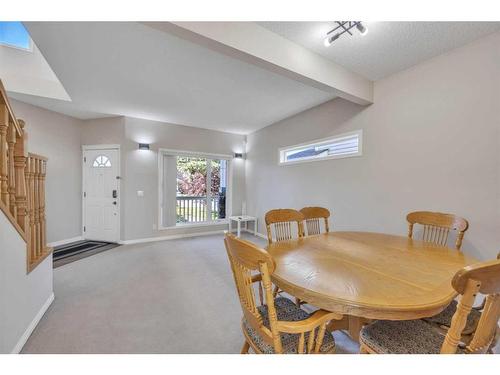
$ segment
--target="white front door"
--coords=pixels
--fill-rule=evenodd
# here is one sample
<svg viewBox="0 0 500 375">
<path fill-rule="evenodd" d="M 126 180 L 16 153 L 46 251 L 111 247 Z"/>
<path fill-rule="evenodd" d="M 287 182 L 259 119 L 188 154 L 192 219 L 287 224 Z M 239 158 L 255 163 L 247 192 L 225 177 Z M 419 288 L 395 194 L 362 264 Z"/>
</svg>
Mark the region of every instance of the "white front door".
<svg viewBox="0 0 500 375">
<path fill-rule="evenodd" d="M 85 239 L 106 241 L 111 242 L 118 242 L 120 238 L 119 233 L 120 198 L 119 193 L 119 149 L 84 149 L 83 156 L 83 208 L 84 212 L 83 219 L 83 235 Z"/>
</svg>

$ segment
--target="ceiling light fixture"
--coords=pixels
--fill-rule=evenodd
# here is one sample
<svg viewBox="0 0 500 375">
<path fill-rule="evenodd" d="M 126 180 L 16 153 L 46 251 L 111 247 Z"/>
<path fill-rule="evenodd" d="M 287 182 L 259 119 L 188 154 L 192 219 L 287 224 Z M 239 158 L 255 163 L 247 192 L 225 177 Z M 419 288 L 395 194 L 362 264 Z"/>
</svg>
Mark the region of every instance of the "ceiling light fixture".
<svg viewBox="0 0 500 375">
<path fill-rule="evenodd" d="M 341 34 L 335 34 L 331 36 L 327 36 L 324 41 L 324 45 L 327 47 L 331 45 L 340 35 Z"/>
<path fill-rule="evenodd" d="M 360 33 L 360 34 L 364 36 L 365 35 L 367 34 L 368 30 L 361 22 L 358 22 L 356 25 L 356 27 Z"/>
<path fill-rule="evenodd" d="M 351 31 L 354 27 L 359 31 L 361 35 L 366 35 L 368 31 L 367 27 L 363 25 L 361 21 L 335 21 L 337 26 L 328 32 L 324 41 L 324 45 L 327 47 L 329 46 L 342 35 L 345 33 L 347 33 L 352 36 L 353 35 Z"/>
</svg>

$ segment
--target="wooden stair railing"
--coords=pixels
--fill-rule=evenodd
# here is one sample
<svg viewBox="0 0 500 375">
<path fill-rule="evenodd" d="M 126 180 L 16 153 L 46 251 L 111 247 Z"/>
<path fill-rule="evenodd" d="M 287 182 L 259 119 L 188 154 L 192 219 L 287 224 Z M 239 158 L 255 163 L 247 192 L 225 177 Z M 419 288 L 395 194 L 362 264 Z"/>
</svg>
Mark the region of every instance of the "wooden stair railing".
<svg viewBox="0 0 500 375">
<path fill-rule="evenodd" d="M 0 81 L 0 208 L 7 218 L 27 244 L 27 272 L 30 272 L 53 251 L 46 243 L 45 194 L 45 180 L 47 161 L 46 157 L 26 152 L 26 145 L 27 136 L 24 121 L 16 118 L 13 112 L 1 80 Z"/>
</svg>

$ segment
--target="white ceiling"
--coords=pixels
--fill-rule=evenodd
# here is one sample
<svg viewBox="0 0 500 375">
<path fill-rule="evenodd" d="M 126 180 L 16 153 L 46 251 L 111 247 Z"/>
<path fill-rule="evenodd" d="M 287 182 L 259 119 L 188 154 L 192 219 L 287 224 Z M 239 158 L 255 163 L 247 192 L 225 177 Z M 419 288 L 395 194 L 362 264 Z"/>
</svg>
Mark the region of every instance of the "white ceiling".
<svg viewBox="0 0 500 375">
<path fill-rule="evenodd" d="M 71 103 L 25 95 L 12 95 L 23 101 L 81 118 L 89 118 L 99 114 L 130 116 L 192 126 L 246 134 L 331 99 L 334 95 L 230 57 L 139 23 L 123 23 L 111 22 L 99 23 L 77 22 L 56 23 L 28 22 L 26 25 L 33 39 L 72 99 Z"/>
<path fill-rule="evenodd" d="M 355 29 L 352 35 L 344 34 L 329 47 L 325 47 L 323 43 L 326 33 L 334 27 L 334 22 L 259 22 L 260 25 L 329 59 L 371 80 L 377 80 L 408 68 L 421 62 L 450 50 L 466 44 L 485 35 L 500 30 L 500 22 L 363 22 L 368 28 L 368 33 L 363 36 Z"/>
<path fill-rule="evenodd" d="M 11 91 L 52 98 L 64 101 L 70 100 L 68 95 L 45 59 L 37 47 L 33 45 L 30 51 L 4 45 L 0 45 L 0 74 L 3 84 Z"/>
<path fill-rule="evenodd" d="M 202 46 L 140 23 L 125 22 L 27 22 L 26 25 L 34 41 L 71 98 L 71 102 L 21 93 L 8 93 L 13 97 L 22 101 L 82 119 L 119 115 L 142 118 L 237 133 L 246 134 L 334 98 L 333 94 Z M 500 29 L 500 23 L 461 22 L 368 22 L 368 35 L 343 36 L 326 49 L 323 44 L 324 35 L 333 26 L 330 22 L 261 22 L 260 25 L 341 65 L 372 80 L 376 80 L 402 70 Z"/>
</svg>

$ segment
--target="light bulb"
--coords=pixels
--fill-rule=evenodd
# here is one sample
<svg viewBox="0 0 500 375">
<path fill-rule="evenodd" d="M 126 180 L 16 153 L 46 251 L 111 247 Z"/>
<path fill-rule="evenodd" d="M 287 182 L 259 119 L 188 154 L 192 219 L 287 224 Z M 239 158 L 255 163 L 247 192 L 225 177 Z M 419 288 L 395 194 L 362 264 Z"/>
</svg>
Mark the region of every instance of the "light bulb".
<svg viewBox="0 0 500 375">
<path fill-rule="evenodd" d="M 366 27 L 360 22 L 356 24 L 356 27 L 362 36 L 366 35 L 368 31 L 367 27 Z"/>
<path fill-rule="evenodd" d="M 327 36 L 324 41 L 324 45 L 327 47 L 331 45 L 333 42 L 334 41 L 339 38 L 340 34 L 336 33 L 338 34 L 336 34 L 332 36 Z"/>
</svg>

